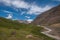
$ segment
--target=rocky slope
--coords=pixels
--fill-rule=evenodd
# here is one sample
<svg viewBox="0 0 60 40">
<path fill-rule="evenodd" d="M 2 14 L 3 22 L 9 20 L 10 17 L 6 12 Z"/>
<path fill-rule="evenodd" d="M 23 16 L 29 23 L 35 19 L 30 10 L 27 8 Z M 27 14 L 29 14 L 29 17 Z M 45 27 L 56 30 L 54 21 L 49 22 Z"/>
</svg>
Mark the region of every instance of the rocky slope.
<svg viewBox="0 0 60 40">
<path fill-rule="evenodd" d="M 46 25 L 50 25 L 60 23 L 60 5 L 58 6 L 53 8 L 37 16 L 35 20 L 32 22 L 33 24 Z"/>
</svg>

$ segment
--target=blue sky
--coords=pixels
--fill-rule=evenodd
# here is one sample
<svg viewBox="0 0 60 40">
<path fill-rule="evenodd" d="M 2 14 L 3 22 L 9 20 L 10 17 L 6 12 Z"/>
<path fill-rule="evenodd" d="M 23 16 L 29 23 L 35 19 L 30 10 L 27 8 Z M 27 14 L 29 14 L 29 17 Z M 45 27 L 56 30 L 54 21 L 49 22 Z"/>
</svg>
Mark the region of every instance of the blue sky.
<svg viewBox="0 0 60 40">
<path fill-rule="evenodd" d="M 24 20 L 31 21 L 37 17 L 37 16 L 43 12 L 44 12 L 52 8 L 53 7 L 54 7 L 60 4 L 60 0 L 0 0 L 0 17 L 4 17 L 9 19 L 10 18 L 16 20 Z"/>
</svg>

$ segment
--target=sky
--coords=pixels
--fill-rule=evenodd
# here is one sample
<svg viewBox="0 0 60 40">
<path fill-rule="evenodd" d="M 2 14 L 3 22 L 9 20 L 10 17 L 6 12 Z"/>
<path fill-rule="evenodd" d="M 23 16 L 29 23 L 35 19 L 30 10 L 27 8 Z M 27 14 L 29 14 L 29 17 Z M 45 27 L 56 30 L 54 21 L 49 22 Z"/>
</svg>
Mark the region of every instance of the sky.
<svg viewBox="0 0 60 40">
<path fill-rule="evenodd" d="M 0 17 L 4 17 L 8 19 L 18 20 L 22 20 L 33 21 L 37 16 L 46 11 L 49 10 L 54 7 L 60 4 L 60 0 L 0 0 Z"/>
</svg>

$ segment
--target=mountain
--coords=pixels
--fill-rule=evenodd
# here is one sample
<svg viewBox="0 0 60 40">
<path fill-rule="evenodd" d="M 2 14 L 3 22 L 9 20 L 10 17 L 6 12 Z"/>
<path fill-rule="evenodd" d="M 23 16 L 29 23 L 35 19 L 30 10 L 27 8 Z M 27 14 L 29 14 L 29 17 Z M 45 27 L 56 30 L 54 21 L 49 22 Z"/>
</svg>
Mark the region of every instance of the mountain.
<svg viewBox="0 0 60 40">
<path fill-rule="evenodd" d="M 60 37 L 60 5 L 59 5 L 55 7 L 54 7 L 51 9 L 37 16 L 36 18 L 32 23 L 35 25 L 42 25 L 47 27 L 51 29 L 52 31 L 51 30 L 50 34 L 55 35 Z"/>
<path fill-rule="evenodd" d="M 35 20 L 32 22 L 33 24 L 46 25 L 51 25 L 55 24 L 60 23 L 60 5 L 58 6 L 57 6 L 41 14 L 37 16 Z"/>
<path fill-rule="evenodd" d="M 22 23 L 29 24 L 29 21 L 22 20 L 18 20 L 19 23 Z"/>
</svg>

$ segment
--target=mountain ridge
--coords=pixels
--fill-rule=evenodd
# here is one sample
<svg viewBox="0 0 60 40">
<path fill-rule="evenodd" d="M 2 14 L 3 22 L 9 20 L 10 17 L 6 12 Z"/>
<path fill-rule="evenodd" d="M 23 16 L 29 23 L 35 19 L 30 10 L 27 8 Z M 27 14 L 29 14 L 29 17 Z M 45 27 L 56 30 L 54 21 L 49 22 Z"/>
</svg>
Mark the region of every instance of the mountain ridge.
<svg viewBox="0 0 60 40">
<path fill-rule="evenodd" d="M 56 23 L 60 23 L 60 5 L 59 5 L 55 7 L 54 7 L 51 9 L 45 12 L 44 12 L 36 17 L 36 19 L 31 23 L 35 24 L 39 25 L 37 24 L 42 25 L 51 25 Z"/>
</svg>

